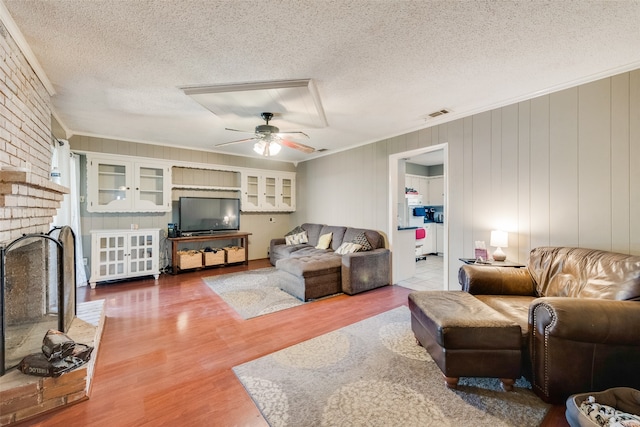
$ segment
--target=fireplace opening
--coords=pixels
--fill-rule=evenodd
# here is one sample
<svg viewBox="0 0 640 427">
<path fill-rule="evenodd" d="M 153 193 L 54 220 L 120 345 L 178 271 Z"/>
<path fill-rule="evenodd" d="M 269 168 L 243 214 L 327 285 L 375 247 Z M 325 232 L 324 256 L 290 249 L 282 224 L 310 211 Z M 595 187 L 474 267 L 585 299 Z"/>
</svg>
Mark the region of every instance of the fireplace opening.
<svg viewBox="0 0 640 427">
<path fill-rule="evenodd" d="M 31 234 L 22 236 L 0 249 L 0 274 L 1 278 L 0 311 L 2 318 L 0 325 L 0 375 L 17 366 L 25 356 L 41 351 L 42 341 L 47 331 L 51 329 L 67 332 L 76 313 L 75 246 L 75 235 L 69 226 L 54 229 L 47 234 Z"/>
</svg>

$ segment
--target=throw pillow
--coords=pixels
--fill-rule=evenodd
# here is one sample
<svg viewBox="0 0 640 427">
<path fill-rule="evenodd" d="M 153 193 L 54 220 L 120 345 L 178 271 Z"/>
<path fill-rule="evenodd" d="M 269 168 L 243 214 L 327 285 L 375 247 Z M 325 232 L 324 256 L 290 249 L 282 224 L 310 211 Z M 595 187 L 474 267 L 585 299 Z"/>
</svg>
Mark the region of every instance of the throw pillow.
<svg viewBox="0 0 640 427">
<path fill-rule="evenodd" d="M 328 249 L 331 243 L 332 237 L 332 232 L 320 236 L 319 240 L 318 241 L 318 245 L 315 247 L 318 249 Z"/>
<path fill-rule="evenodd" d="M 303 232 L 296 234 L 285 236 L 285 241 L 286 245 L 290 245 L 306 243 L 308 242 L 308 237 L 306 231 L 303 231 Z"/>
<path fill-rule="evenodd" d="M 337 254 L 346 254 L 353 253 L 359 251 L 362 247 L 361 245 L 351 242 L 345 242 L 340 245 L 340 247 L 334 252 Z"/>
<path fill-rule="evenodd" d="M 359 234 L 351 241 L 354 243 L 361 245 L 362 247 L 361 251 L 369 251 L 373 249 L 364 232 L 363 232 Z"/>
<path fill-rule="evenodd" d="M 294 229 L 285 234 L 285 238 L 287 236 L 298 234 L 299 234 L 305 231 L 302 227 L 298 226 L 297 225 Z"/>
</svg>

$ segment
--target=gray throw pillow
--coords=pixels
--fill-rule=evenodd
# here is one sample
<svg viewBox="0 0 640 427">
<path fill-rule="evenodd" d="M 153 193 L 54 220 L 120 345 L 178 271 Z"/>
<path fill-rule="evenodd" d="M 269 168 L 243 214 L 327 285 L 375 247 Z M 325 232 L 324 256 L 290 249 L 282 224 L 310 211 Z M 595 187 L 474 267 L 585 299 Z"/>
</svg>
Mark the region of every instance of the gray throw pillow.
<svg viewBox="0 0 640 427">
<path fill-rule="evenodd" d="M 285 234 L 285 237 L 288 236 L 299 234 L 306 231 L 301 227 L 299 225 L 292 230 Z"/>
<path fill-rule="evenodd" d="M 361 246 L 362 247 L 358 250 L 361 251 L 369 251 L 373 249 L 373 248 L 363 231 L 362 232 L 353 238 L 352 242 L 357 244 Z"/>
</svg>

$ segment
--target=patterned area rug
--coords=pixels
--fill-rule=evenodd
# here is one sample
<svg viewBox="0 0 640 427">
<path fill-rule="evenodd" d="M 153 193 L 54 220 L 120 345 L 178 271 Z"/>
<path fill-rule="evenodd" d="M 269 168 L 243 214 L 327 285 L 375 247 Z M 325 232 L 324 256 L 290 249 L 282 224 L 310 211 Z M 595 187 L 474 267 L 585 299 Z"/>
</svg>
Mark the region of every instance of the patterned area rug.
<svg viewBox="0 0 640 427">
<path fill-rule="evenodd" d="M 272 267 L 266 268 L 205 278 L 205 283 L 239 314 L 245 319 L 251 318 L 305 304 L 295 297 L 283 291 L 279 287 L 285 280 L 291 280 L 290 275 Z"/>
<path fill-rule="evenodd" d="M 232 368 L 268 422 L 272 427 L 291 426 L 538 426 L 550 407 L 530 391 L 530 384 L 523 378 L 516 381 L 514 392 L 502 392 L 499 380 L 482 378 L 461 378 L 457 391 L 446 388 L 441 372 L 423 347 L 417 345 L 410 326 L 410 311 L 404 306 Z"/>
</svg>

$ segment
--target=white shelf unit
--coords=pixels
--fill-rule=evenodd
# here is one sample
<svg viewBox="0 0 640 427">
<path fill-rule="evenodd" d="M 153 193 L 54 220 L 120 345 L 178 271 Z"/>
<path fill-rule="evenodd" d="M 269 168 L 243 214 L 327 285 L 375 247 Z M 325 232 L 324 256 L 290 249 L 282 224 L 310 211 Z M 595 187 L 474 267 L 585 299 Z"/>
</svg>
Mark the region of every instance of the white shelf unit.
<svg viewBox="0 0 640 427">
<path fill-rule="evenodd" d="M 242 211 L 261 212 L 291 212 L 295 211 L 295 173 L 277 172 L 247 172 L 242 175 L 242 188 L 241 193 Z"/>
<path fill-rule="evenodd" d="M 171 189 L 214 191 L 240 191 L 240 171 L 220 169 L 213 165 L 210 167 L 198 166 L 194 165 L 190 166 L 176 166 L 174 165 L 172 169 L 172 178 Z"/>
<path fill-rule="evenodd" d="M 170 184 L 171 169 L 166 163 L 140 162 L 130 161 L 117 156 L 99 156 L 87 155 L 87 212 L 167 212 L 171 210 Z"/>
<path fill-rule="evenodd" d="M 214 191 L 241 191 L 241 187 L 226 187 L 222 186 L 202 185 L 195 185 L 177 184 L 172 186 L 173 189 L 195 190 Z"/>
<path fill-rule="evenodd" d="M 91 230 L 91 276 L 89 281 L 91 288 L 95 288 L 97 282 L 130 278 L 153 275 L 157 281 L 159 274 L 159 235 L 160 229 L 142 229 L 138 230 Z"/>
</svg>

